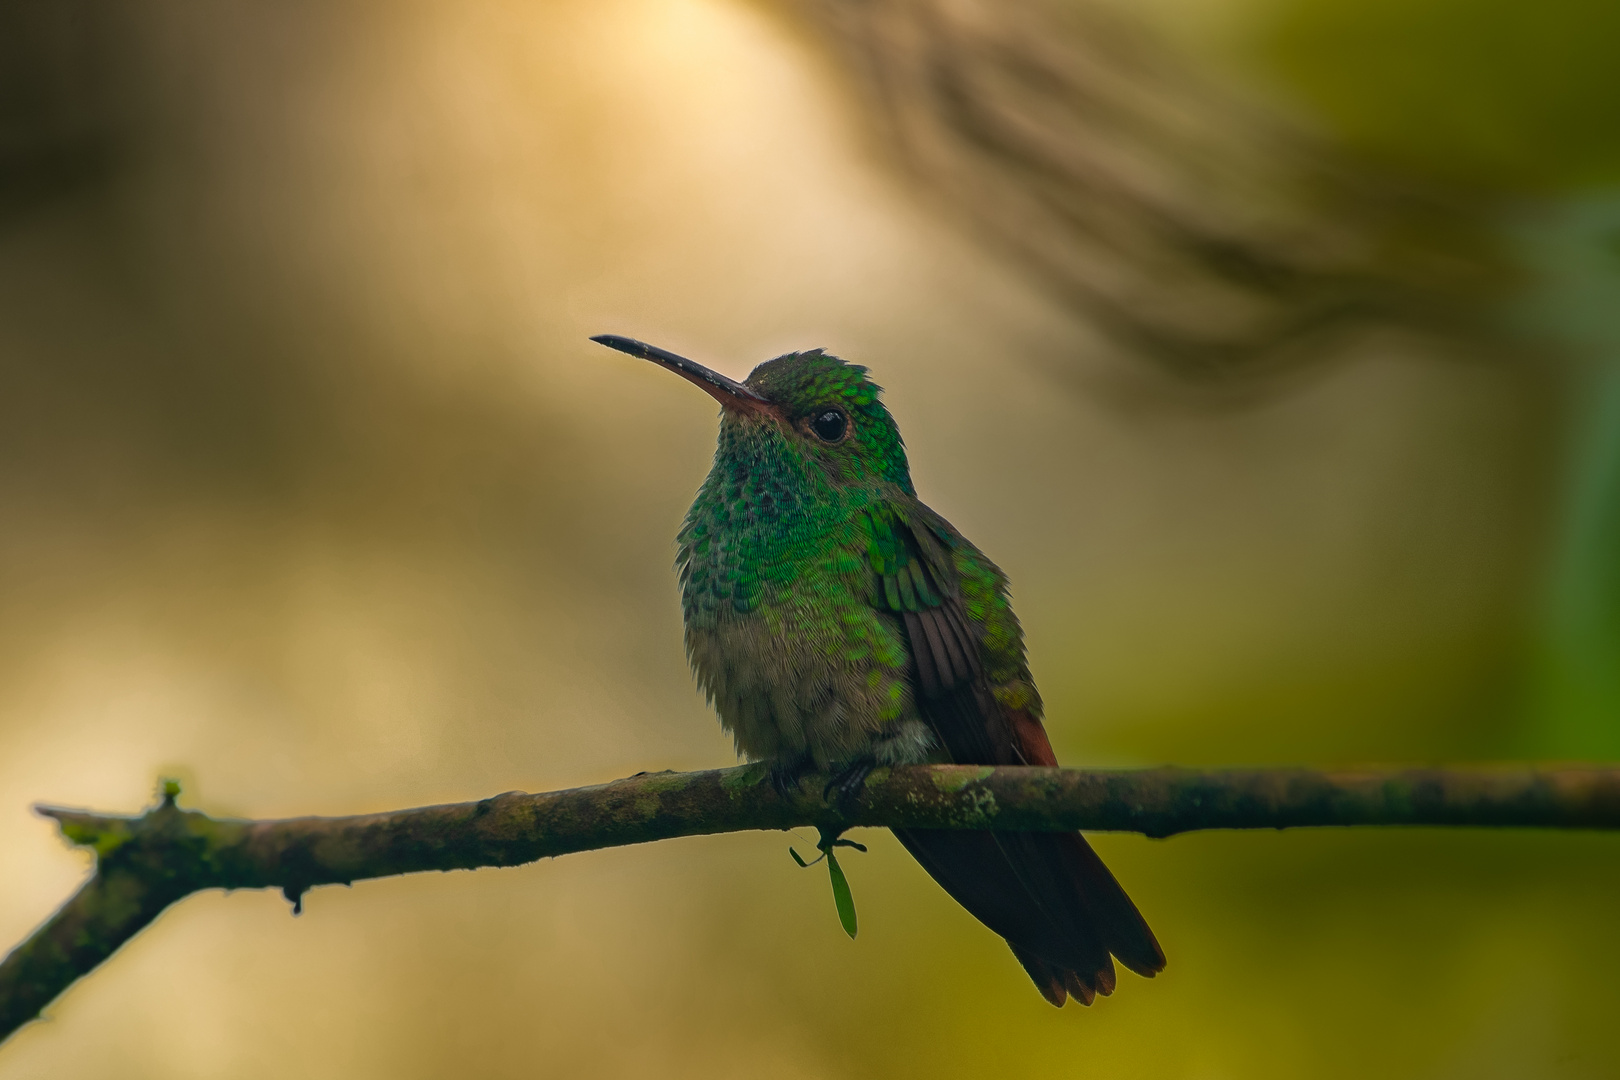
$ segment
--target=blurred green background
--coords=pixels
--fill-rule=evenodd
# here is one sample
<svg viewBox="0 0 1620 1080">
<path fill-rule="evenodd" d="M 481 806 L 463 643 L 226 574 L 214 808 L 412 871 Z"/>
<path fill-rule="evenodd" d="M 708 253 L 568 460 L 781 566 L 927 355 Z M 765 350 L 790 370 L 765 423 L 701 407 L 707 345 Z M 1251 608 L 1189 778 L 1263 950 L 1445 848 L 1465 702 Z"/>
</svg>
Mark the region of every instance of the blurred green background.
<svg viewBox="0 0 1620 1080">
<path fill-rule="evenodd" d="M 713 405 L 675 378 L 588 344 L 592 332 L 633 333 L 742 376 L 758 359 L 817 344 L 871 367 L 908 439 L 919 491 L 1010 572 L 1058 754 L 1071 764 L 1335 763 L 1620 757 L 1620 8 L 1601 0 L 1160 0 L 1130 13 L 1187 63 L 1316 133 L 1341 163 L 1408 183 L 1490 240 L 1512 284 L 1487 306 L 1495 334 L 1367 333 L 1285 377 L 1227 393 L 1098 346 L 1087 322 L 1004 254 L 991 252 L 877 154 L 840 67 L 791 9 L 741 0 L 555 0 L 549 3 L 12 2 L 0 48 L 0 939 L 18 941 L 77 886 L 88 864 L 28 810 L 36 800 L 135 811 L 164 774 L 182 778 L 188 804 L 222 815 L 343 814 L 601 781 L 643 769 L 715 767 L 734 758 L 686 673 L 671 563 L 673 534 L 713 450 Z M 1620 1075 L 1615 1024 L 1620 837 L 1512 832 L 1366 832 L 1098 838 L 1099 847 L 1156 928 L 1171 966 L 1088 1010 L 1045 1006 L 999 940 L 960 911 L 884 833 L 847 862 L 862 920 L 857 942 L 842 936 L 821 873 L 797 870 L 781 834 L 732 835 L 581 855 L 516 870 L 419 876 L 313 891 L 297 920 L 275 894 L 202 895 L 183 902 L 0 1050 L 0 1077 L 951 1076 L 1582 1078 Z"/>
</svg>

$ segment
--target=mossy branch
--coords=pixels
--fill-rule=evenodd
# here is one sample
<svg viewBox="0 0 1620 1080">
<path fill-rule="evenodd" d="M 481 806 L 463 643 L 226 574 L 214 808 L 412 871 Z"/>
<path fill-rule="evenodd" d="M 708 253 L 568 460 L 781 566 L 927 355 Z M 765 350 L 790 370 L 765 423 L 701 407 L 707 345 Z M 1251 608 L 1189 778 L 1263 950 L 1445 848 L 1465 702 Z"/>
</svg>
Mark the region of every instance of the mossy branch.
<svg viewBox="0 0 1620 1080">
<path fill-rule="evenodd" d="M 779 796 L 759 766 L 697 772 L 642 774 L 607 784 L 534 795 L 513 792 L 478 801 L 357 816 L 256 821 L 220 820 L 176 806 L 177 786 L 166 785 L 161 805 L 136 818 L 41 806 L 38 812 L 57 821 L 67 839 L 96 853 L 96 870 L 83 887 L 0 964 L 0 1040 L 10 1035 L 176 901 L 204 889 L 279 888 L 296 905 L 310 887 L 414 872 L 519 865 L 545 857 L 683 836 L 813 826 L 832 836 L 856 826 L 962 829 L 1132 831 L 1158 838 L 1193 830 L 1369 825 L 1529 827 L 1576 829 L 1620 829 L 1620 768 L 1496 768 L 1324 771 L 1292 770 L 1102 770 L 936 766 L 876 771 L 861 796 L 843 808 L 827 805 L 813 776 L 787 797 Z"/>
</svg>

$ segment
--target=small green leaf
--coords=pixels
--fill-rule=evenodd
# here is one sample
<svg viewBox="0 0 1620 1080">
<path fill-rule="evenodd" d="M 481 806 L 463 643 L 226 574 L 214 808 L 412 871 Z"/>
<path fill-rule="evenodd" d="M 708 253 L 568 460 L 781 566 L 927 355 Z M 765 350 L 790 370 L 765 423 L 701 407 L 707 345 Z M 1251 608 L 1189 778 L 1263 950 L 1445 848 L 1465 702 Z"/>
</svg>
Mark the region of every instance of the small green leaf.
<svg viewBox="0 0 1620 1080">
<path fill-rule="evenodd" d="M 790 854 L 799 867 L 803 868 L 807 868 L 810 864 L 805 861 L 801 856 L 799 856 L 795 849 L 790 846 Z"/>
<path fill-rule="evenodd" d="M 853 939 L 857 932 L 857 920 L 851 891 L 846 878 L 829 844 L 826 853 L 832 890 L 840 922 L 846 933 Z"/>
</svg>

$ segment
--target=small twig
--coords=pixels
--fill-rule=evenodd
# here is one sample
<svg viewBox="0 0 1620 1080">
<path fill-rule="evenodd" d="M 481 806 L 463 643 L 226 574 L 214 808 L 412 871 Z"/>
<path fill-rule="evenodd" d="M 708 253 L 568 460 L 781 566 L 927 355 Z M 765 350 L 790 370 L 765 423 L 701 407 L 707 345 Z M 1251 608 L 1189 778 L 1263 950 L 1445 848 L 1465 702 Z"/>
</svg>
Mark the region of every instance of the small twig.
<svg viewBox="0 0 1620 1080">
<path fill-rule="evenodd" d="M 835 808 L 818 797 L 822 778 L 808 777 L 794 796 L 779 797 L 758 765 L 704 772 L 643 774 L 609 784 L 534 795 L 513 792 L 476 802 L 346 817 L 255 821 L 219 820 L 176 806 L 177 786 L 167 785 L 161 805 L 136 818 L 42 806 L 38 813 L 57 820 L 68 840 L 95 851 L 98 866 L 87 883 L 0 964 L 0 1039 L 10 1035 L 177 900 L 204 889 L 279 888 L 295 906 L 310 887 L 421 871 L 521 865 L 544 857 L 690 835 L 814 826 L 827 838 L 855 826 L 1056 831 L 1133 831 L 1160 838 L 1191 830 L 1370 825 L 1527 827 L 1620 829 L 1620 768 L 1481 768 L 1321 772 L 1302 770 L 1099 770 L 933 766 L 874 771 L 861 795 Z"/>
</svg>

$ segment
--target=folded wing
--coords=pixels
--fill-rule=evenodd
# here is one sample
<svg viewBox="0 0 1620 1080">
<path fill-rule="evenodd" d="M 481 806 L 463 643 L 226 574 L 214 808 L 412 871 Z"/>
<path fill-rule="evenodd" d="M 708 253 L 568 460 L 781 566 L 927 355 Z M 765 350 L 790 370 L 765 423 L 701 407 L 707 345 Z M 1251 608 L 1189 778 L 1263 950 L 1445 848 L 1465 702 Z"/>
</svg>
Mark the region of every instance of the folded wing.
<svg viewBox="0 0 1620 1080">
<path fill-rule="evenodd" d="M 980 921 L 1005 938 L 1045 998 L 1060 1007 L 1070 994 L 1087 1004 L 1116 986 L 1112 956 L 1139 974 L 1150 977 L 1165 966 L 1165 957 L 1147 924 L 1105 865 L 1080 834 L 896 829 L 895 835 L 938 883 Z M 1057 765 L 1039 717 L 1030 710 L 1008 709 L 996 700 L 987 672 L 983 626 L 976 626 L 962 595 L 952 548 L 967 543 L 921 505 L 874 517 L 872 558 L 881 603 L 903 626 L 911 651 L 914 699 L 949 760 L 955 763 Z"/>
</svg>

